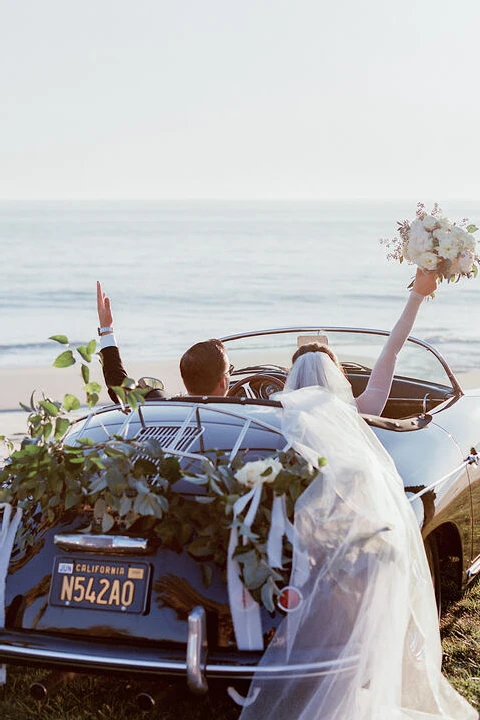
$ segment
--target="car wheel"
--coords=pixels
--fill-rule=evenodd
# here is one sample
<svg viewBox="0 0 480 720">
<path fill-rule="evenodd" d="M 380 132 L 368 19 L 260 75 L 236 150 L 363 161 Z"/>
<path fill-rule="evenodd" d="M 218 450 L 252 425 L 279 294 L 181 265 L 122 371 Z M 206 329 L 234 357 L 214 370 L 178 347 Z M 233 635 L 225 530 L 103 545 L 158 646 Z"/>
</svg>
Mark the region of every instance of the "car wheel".
<svg viewBox="0 0 480 720">
<path fill-rule="evenodd" d="M 424 541 L 425 550 L 434 589 L 438 615 L 440 618 L 441 610 L 441 588 L 440 565 L 440 560 L 437 541 L 433 535 L 427 537 Z"/>
</svg>

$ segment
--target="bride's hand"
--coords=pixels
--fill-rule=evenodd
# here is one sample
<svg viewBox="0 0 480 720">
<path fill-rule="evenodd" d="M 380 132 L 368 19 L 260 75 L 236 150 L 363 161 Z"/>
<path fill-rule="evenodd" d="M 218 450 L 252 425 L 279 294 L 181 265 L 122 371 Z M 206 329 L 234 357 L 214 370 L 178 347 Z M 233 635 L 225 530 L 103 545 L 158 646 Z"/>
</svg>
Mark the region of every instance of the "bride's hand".
<svg viewBox="0 0 480 720">
<path fill-rule="evenodd" d="M 424 296 L 432 295 L 436 291 L 438 278 L 435 272 L 431 271 L 425 271 L 418 267 L 413 285 L 412 290 Z"/>
</svg>

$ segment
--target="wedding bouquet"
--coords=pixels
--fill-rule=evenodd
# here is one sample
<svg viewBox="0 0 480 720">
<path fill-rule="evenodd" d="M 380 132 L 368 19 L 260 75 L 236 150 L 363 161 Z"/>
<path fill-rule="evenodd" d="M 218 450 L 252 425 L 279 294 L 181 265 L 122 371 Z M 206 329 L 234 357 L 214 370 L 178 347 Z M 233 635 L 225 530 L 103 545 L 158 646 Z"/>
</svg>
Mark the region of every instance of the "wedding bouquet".
<svg viewBox="0 0 480 720">
<path fill-rule="evenodd" d="M 379 240 L 390 249 L 386 258 L 417 265 L 424 270 L 433 271 L 438 275 L 439 281 L 445 279 L 449 282 L 458 279 L 463 276 L 468 277 L 477 276 L 480 259 L 476 252 L 476 239 L 473 234 L 479 229 L 473 224 L 469 224 L 466 218 L 457 224 L 444 217 L 440 208 L 436 202 L 431 213 L 427 212 L 423 203 L 417 203 L 416 218 L 412 221 L 397 222 L 399 237 Z"/>
</svg>

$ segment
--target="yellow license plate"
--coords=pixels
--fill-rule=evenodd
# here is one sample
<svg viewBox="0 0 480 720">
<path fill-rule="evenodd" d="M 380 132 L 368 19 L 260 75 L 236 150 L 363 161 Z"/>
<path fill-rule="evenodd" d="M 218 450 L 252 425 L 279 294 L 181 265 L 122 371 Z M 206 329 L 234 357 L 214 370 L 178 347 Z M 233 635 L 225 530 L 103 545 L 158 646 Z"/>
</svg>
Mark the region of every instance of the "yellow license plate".
<svg viewBox="0 0 480 720">
<path fill-rule="evenodd" d="M 102 558 L 85 558 L 55 557 L 49 601 L 53 605 L 65 607 L 115 611 L 131 613 L 142 613 L 145 609 L 149 583 L 150 567 L 148 563 L 125 561 L 114 561 Z"/>
</svg>

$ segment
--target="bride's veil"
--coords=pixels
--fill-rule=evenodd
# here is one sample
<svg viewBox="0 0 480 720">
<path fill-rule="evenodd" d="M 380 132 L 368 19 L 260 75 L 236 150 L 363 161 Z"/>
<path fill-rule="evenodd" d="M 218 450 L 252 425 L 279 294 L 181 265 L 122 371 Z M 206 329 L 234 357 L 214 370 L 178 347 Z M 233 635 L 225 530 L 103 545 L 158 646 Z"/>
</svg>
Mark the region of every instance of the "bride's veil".
<svg viewBox="0 0 480 720">
<path fill-rule="evenodd" d="M 345 402 L 350 404 L 355 405 L 355 401 L 353 397 L 351 385 L 347 379 L 327 354 L 321 351 L 308 352 L 298 357 L 295 361 L 287 377 L 285 385 L 285 391 L 295 390 L 306 387 L 313 386 L 320 386 L 331 392 Z"/>
<path fill-rule="evenodd" d="M 453 689 L 441 674 L 441 648 L 433 587 L 415 515 L 404 494 L 403 485 L 391 458 L 351 404 L 317 386 L 277 394 L 284 407 L 282 430 L 289 443 L 315 466 L 319 456 L 326 456 L 327 464 L 296 504 L 293 569 L 290 582 L 304 597 L 297 609 L 286 614 L 266 652 L 252 682 L 242 720 L 393 720 L 474 719 L 478 714 Z M 323 663 L 308 678 L 300 679 L 298 665 Z M 272 680 L 271 666 L 282 679 Z M 296 673 L 287 671 L 285 666 L 297 665 Z"/>
</svg>

